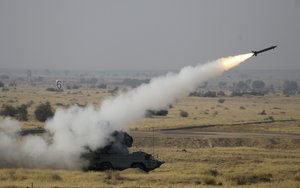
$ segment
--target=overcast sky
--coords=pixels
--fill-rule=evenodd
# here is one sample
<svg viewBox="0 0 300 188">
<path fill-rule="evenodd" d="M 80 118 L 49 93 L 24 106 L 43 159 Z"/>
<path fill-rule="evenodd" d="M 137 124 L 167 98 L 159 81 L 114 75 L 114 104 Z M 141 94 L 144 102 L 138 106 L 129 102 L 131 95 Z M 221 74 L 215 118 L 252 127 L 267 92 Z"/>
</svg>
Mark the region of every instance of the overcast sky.
<svg viewBox="0 0 300 188">
<path fill-rule="evenodd" d="M 72 0 L 68 1 L 16 0 L 0 0 L 0 68 L 46 69 L 95 70 L 171 70 L 178 69 L 187 65 L 193 65 L 222 57 L 235 55 L 261 49 L 273 45 L 278 45 L 277 49 L 253 58 L 239 67 L 241 69 L 300 69 L 300 0 L 203 0 L 199 1 L 185 0 L 180 1 L 170 0 L 153 0 L 145 1 L 141 0 L 129 1 L 122 0 L 118 1 L 78 1 Z"/>
</svg>

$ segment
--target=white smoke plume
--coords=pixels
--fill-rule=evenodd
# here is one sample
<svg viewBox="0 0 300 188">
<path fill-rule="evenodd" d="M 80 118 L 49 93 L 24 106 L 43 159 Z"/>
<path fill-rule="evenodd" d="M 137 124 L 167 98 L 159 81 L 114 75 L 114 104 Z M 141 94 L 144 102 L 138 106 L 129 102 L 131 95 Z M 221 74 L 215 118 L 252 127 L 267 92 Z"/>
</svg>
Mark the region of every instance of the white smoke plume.
<svg viewBox="0 0 300 188">
<path fill-rule="evenodd" d="M 232 57 L 224 58 L 202 65 L 184 67 L 178 74 L 170 73 L 165 76 L 155 78 L 151 80 L 149 84 L 144 84 L 137 88 L 117 96 L 108 98 L 104 100 L 99 108 L 95 108 L 91 106 L 84 108 L 73 106 L 67 109 L 57 109 L 53 118 L 46 122 L 45 129 L 49 131 L 52 136 L 51 140 L 38 136 L 28 136 L 21 138 L 15 135 L 20 129 L 20 125 L 17 121 L 6 118 L 0 122 L 0 167 L 48 168 L 61 169 L 80 169 L 87 163 L 79 158 L 84 151 L 84 147 L 87 146 L 92 149 L 105 146 L 111 134 L 114 130 L 127 130 L 129 124 L 143 117 L 147 109 L 156 110 L 165 108 L 179 98 L 195 90 L 200 83 L 220 75 L 225 71 L 235 66 L 249 58 L 254 54 L 251 53 Z"/>
</svg>

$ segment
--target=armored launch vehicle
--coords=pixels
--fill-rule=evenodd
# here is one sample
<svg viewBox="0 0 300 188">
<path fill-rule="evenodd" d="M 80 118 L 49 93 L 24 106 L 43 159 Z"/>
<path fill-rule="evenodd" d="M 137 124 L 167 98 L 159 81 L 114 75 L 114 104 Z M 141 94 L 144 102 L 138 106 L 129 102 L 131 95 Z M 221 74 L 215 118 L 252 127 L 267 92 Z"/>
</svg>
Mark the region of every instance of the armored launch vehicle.
<svg viewBox="0 0 300 188">
<path fill-rule="evenodd" d="M 111 135 L 112 139 L 105 147 L 97 149 L 98 150 L 93 151 L 87 148 L 87 152 L 82 155 L 82 158 L 88 160 L 88 166 L 85 170 L 90 170 L 99 171 L 111 169 L 118 170 L 123 170 L 129 168 L 138 168 L 146 172 L 153 170 L 161 166 L 165 162 L 154 159 L 152 155 L 141 151 L 135 152 L 130 153 L 128 148 L 132 146 L 133 139 L 130 135 L 125 132 L 121 131 L 114 131 Z"/>
</svg>

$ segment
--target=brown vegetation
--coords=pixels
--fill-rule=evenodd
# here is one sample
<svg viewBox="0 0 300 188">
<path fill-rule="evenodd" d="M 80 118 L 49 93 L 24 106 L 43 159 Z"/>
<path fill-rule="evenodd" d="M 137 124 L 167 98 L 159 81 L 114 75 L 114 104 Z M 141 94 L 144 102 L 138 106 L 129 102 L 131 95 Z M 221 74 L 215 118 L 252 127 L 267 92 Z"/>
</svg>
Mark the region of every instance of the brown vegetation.
<svg viewBox="0 0 300 188">
<path fill-rule="evenodd" d="M 250 137 L 236 138 L 205 137 L 174 135 L 155 135 L 155 155 L 167 162 L 159 168 L 149 173 L 143 173 L 135 169 L 130 169 L 123 171 L 92 172 L 40 169 L 0 169 L 0 187 L 32 187 L 59 187 L 209 187 L 214 186 L 231 187 L 235 186 L 252 187 L 298 187 L 300 180 L 300 139 L 296 136 L 290 137 Z M 286 97 L 271 95 L 267 96 L 222 97 L 226 102 L 221 102 L 215 98 L 205 97 L 185 97 L 178 100 L 168 111 L 168 116 L 154 116 L 150 118 L 145 118 L 131 125 L 131 130 L 147 130 L 196 126 L 191 131 L 239 132 L 248 133 L 279 133 L 300 134 L 299 120 L 300 116 L 300 96 L 294 96 Z M 49 101 L 53 108 L 64 108 L 76 103 L 83 105 L 90 104 L 98 106 L 103 98 L 111 94 L 104 89 L 83 89 L 84 87 L 61 92 L 47 92 L 43 87 L 23 87 L 18 85 L 17 89 L 0 92 L 0 106 L 8 103 L 13 106 L 18 106 L 26 103 L 28 112 L 28 121 L 24 122 L 23 129 L 43 127 L 43 123 L 37 121 L 34 115 L 34 111 L 39 104 Z M 134 134 L 134 150 L 141 150 L 152 153 L 152 139 L 151 135 Z M 180 113 L 182 108 L 189 115 L 183 118 Z"/>
</svg>

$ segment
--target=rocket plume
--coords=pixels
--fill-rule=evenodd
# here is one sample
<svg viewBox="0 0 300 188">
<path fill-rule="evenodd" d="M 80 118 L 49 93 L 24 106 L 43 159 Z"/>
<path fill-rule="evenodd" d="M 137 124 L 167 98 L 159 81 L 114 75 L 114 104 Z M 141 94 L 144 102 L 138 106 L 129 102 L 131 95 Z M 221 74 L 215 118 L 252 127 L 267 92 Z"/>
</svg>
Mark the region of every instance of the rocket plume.
<svg viewBox="0 0 300 188">
<path fill-rule="evenodd" d="M 96 149 L 100 147 L 104 147 L 110 138 L 110 134 L 116 130 L 127 130 L 129 124 L 142 118 L 147 110 L 158 110 L 166 108 L 178 98 L 186 95 L 196 89 L 200 83 L 221 75 L 224 72 L 238 65 L 252 56 L 252 53 L 219 59 L 203 65 L 189 66 L 182 68 L 180 72 L 176 74 L 172 73 L 152 79 L 149 84 L 144 84 L 137 88 L 114 97 L 109 97 L 103 101 L 100 107 L 96 108 L 92 106 L 81 108 L 77 106 L 73 106 L 67 109 L 60 108 L 56 110 L 54 117 L 45 123 L 45 129 L 50 132 L 52 136 L 51 140 L 40 136 L 27 136 L 20 139 L 16 134 L 20 129 L 20 123 L 12 119 L 6 118 L 0 122 L 0 167 L 48 168 L 59 169 L 79 169 L 85 166 L 87 163 L 80 158 L 81 154 L 85 152 L 85 145 L 92 149 Z"/>
<path fill-rule="evenodd" d="M 224 71 L 225 69 L 226 71 L 238 65 L 243 62 L 249 58 L 253 56 L 253 53 L 246 53 L 248 54 L 244 54 L 231 57 L 221 59 L 220 61 L 224 62 L 222 63 L 224 67 Z"/>
</svg>

